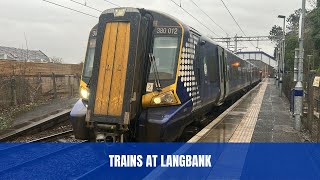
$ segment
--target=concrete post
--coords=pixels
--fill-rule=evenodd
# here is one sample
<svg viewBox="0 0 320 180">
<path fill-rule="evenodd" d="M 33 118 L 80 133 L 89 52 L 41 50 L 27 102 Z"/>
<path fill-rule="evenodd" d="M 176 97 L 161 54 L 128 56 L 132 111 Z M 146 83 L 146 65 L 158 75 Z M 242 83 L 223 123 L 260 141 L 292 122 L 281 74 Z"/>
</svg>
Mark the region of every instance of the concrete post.
<svg viewBox="0 0 320 180">
<path fill-rule="evenodd" d="M 294 100 L 295 104 L 294 108 L 295 124 L 295 129 L 300 131 L 301 129 L 301 120 L 302 110 L 303 94 L 303 87 L 301 82 L 299 81 L 298 81 L 295 87 L 295 95 Z"/>
<path fill-rule="evenodd" d="M 52 81 L 53 85 L 52 83 L 53 87 L 53 98 L 56 99 L 57 97 L 57 90 L 56 81 L 56 77 L 54 73 L 52 73 Z"/>
<path fill-rule="evenodd" d="M 294 82 L 297 82 L 298 80 L 298 73 L 299 69 L 298 71 L 299 66 L 298 68 L 299 60 L 299 50 L 297 47 L 295 50 L 294 68 Z"/>
<path fill-rule="evenodd" d="M 17 104 L 17 99 L 16 84 L 16 80 L 15 76 L 12 76 L 11 79 L 11 86 L 12 100 L 12 104 L 15 106 L 17 106 L 18 102 Z"/>
<path fill-rule="evenodd" d="M 303 83 L 302 85 L 303 79 L 303 62 L 304 54 L 303 50 L 304 34 L 304 24 L 305 16 L 306 8 L 305 10 L 306 0 L 302 0 L 302 11 L 300 25 L 300 30 L 299 34 L 300 38 L 299 45 L 299 58 L 298 75 L 298 79 L 297 83 L 295 87 L 295 113 L 294 111 L 295 119 L 295 129 L 300 131 L 301 129 L 301 119 L 303 104 Z"/>
<path fill-rule="evenodd" d="M 278 88 L 280 88 L 280 84 L 281 70 L 282 65 L 281 64 L 281 54 L 282 50 L 281 41 L 279 44 L 278 59 L 278 85 L 277 83 Z"/>
<path fill-rule="evenodd" d="M 279 85 L 279 81 L 280 67 L 280 58 L 279 60 L 280 48 L 278 44 L 278 48 L 276 49 L 278 49 L 276 54 L 277 64 L 277 68 L 276 83 L 276 87 L 280 86 Z"/>
<path fill-rule="evenodd" d="M 282 97 L 282 89 L 283 73 L 283 42 L 284 44 L 283 40 L 280 44 L 280 48 L 281 50 L 279 56 L 280 56 L 279 58 L 280 62 L 279 67 L 280 72 L 279 76 L 280 74 L 279 81 L 279 96 Z"/>
<path fill-rule="evenodd" d="M 286 29 L 285 24 L 286 18 L 285 16 L 281 17 L 283 18 L 283 38 L 282 47 L 281 62 L 281 66 L 282 64 L 281 68 L 282 70 L 281 74 L 280 87 L 281 85 L 280 90 L 280 97 L 282 97 L 282 90 L 283 80 L 283 76 L 285 72 L 285 47 L 286 47 L 285 42 L 286 44 L 285 39 L 286 39 L 285 36 L 286 31 L 285 27 Z"/>
<path fill-rule="evenodd" d="M 283 52 L 282 57 L 282 65 L 283 73 L 285 73 L 285 58 L 286 44 L 286 38 L 285 33 L 286 35 L 285 23 L 286 19 L 284 16 L 283 27 L 283 49 L 282 54 Z"/>
<path fill-rule="evenodd" d="M 277 65 L 278 63 L 278 55 L 277 57 L 278 51 L 278 47 L 276 47 L 275 60 L 276 58 Z M 277 68 L 275 74 L 275 79 L 274 84 L 277 85 L 277 72 L 278 74 L 277 70 L 278 72 Z"/>
</svg>

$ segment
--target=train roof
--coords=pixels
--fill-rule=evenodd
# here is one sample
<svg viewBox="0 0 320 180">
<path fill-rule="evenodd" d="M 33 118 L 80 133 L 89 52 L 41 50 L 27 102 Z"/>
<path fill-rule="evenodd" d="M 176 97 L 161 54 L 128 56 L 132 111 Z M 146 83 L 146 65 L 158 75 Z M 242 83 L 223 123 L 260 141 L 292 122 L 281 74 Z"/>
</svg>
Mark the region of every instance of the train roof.
<svg viewBox="0 0 320 180">
<path fill-rule="evenodd" d="M 192 31 L 195 33 L 199 34 L 203 40 L 208 41 L 214 45 L 222 47 L 221 45 L 214 41 L 210 38 L 205 35 L 202 34 L 197 30 L 191 26 L 188 25 L 182 22 L 182 21 L 175 17 L 166 13 L 154 10 L 146 9 L 142 8 L 126 7 L 118 7 L 120 8 L 115 8 L 107 9 L 104 11 L 103 11 L 101 15 L 104 14 L 110 13 L 114 13 L 116 9 L 121 9 L 125 8 L 126 9 L 125 12 L 135 12 L 139 13 L 142 9 L 143 10 L 150 12 L 151 14 L 154 13 L 161 14 L 159 15 L 165 16 L 182 25 L 185 29 L 185 31 L 187 30 Z M 243 60 L 250 64 L 254 67 L 258 68 L 257 66 L 253 64 L 248 61 L 243 59 L 236 54 L 225 48 L 224 47 L 225 51 L 226 51 Z"/>
</svg>

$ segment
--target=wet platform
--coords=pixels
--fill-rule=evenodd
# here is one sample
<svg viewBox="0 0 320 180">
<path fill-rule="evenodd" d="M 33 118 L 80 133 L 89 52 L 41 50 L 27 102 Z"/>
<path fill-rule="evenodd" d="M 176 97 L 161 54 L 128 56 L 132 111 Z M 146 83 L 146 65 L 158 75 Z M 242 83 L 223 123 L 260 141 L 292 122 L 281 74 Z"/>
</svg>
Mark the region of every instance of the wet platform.
<svg viewBox="0 0 320 180">
<path fill-rule="evenodd" d="M 302 135 L 298 131 L 294 130 L 294 122 L 289 110 L 289 103 L 285 96 L 279 97 L 279 90 L 274 83 L 274 79 L 265 79 L 246 94 L 192 138 L 174 154 L 187 154 L 188 150 L 195 144 L 199 144 L 196 142 L 207 143 L 209 149 L 211 144 L 217 144 L 217 142 L 231 142 L 218 144 L 222 147 L 216 147 L 212 152 L 216 152 L 220 148 L 221 153 L 216 156 L 216 161 L 212 167 L 202 179 L 248 179 L 248 172 L 251 172 L 255 170 L 258 159 L 263 159 L 261 156 L 253 158 L 252 151 L 256 144 L 265 144 L 253 142 L 264 142 L 268 143 L 277 142 L 299 142 L 303 141 Z M 170 169 L 157 168 L 144 179 L 162 179 L 170 174 Z M 269 160 L 274 155 L 271 155 L 279 149 L 274 150 L 263 151 L 257 150 L 259 152 L 268 153 Z M 251 164 L 254 170 L 248 170 L 249 164 Z M 260 165 L 264 171 L 264 164 Z M 263 175 L 268 175 L 268 171 Z M 251 177 L 250 179 L 260 179 Z"/>
<path fill-rule="evenodd" d="M 70 111 L 73 106 L 78 99 L 79 98 L 67 98 L 63 99 L 57 99 L 49 101 L 46 103 L 36 107 L 26 112 L 21 113 L 14 118 L 11 126 L 5 129 L 0 130 L 0 140 L 4 137 L 8 136 L 17 132 L 23 131 L 44 122 L 45 121 L 50 120 L 51 117 L 59 116 L 65 112 Z"/>
<path fill-rule="evenodd" d="M 279 90 L 274 83 L 274 79 L 264 79 L 263 81 L 240 99 L 222 114 L 196 135 L 188 142 L 232 142 L 237 143 L 260 142 L 299 142 L 303 141 L 298 131 L 294 130 L 294 123 L 291 115 L 289 111 L 289 103 L 285 96 L 279 97 Z"/>
</svg>

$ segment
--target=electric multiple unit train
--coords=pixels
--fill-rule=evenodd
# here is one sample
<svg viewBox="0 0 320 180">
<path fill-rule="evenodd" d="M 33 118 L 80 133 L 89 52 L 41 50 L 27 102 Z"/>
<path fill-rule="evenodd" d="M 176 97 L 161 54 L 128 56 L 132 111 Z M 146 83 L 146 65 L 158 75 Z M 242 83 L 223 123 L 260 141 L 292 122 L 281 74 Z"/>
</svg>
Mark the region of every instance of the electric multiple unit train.
<svg viewBox="0 0 320 180">
<path fill-rule="evenodd" d="M 237 92 L 257 84 L 261 79 L 260 70 L 252 64 L 240 58 L 201 34 L 197 30 L 166 14 L 144 9 L 130 8 L 117 8 L 104 11 L 99 18 L 99 23 L 91 30 L 88 45 L 80 87 L 81 98 L 74 106 L 71 112 L 71 120 L 76 138 L 103 141 L 121 142 L 131 140 L 147 142 L 161 142 L 176 141 L 188 126 L 201 120 L 203 116 L 215 107 L 222 105 L 225 101 L 232 98 Z"/>
</svg>

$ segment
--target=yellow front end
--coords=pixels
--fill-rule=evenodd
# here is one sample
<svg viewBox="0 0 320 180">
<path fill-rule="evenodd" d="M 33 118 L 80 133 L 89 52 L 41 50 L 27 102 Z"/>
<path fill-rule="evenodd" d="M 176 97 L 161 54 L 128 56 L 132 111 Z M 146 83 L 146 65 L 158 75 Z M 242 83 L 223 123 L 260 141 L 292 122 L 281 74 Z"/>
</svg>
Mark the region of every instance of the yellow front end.
<svg viewBox="0 0 320 180">
<path fill-rule="evenodd" d="M 148 107 L 165 106 L 177 105 L 181 104 L 180 100 L 176 92 L 176 84 L 173 84 L 173 85 L 163 88 L 162 91 L 156 91 L 146 94 L 142 97 L 142 104 L 144 108 Z"/>
<path fill-rule="evenodd" d="M 179 105 L 182 103 L 181 102 L 177 94 L 177 85 L 178 77 L 180 69 L 180 62 L 182 50 L 182 46 L 184 38 L 184 30 L 183 26 L 179 23 L 181 30 L 181 35 L 180 42 L 178 42 L 178 54 L 176 62 L 177 66 L 175 73 L 175 79 L 174 84 L 165 87 L 160 90 L 162 91 L 155 91 L 145 94 L 142 98 L 142 106 L 145 108 L 150 107 L 169 106 Z M 164 29 L 162 28 L 160 27 L 160 29 Z"/>
</svg>

